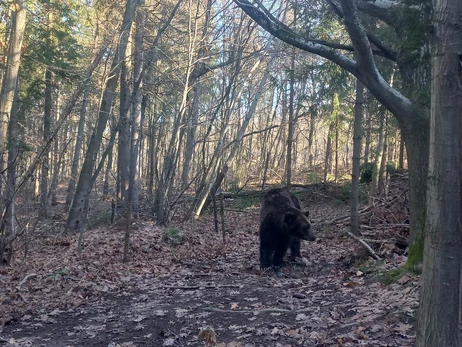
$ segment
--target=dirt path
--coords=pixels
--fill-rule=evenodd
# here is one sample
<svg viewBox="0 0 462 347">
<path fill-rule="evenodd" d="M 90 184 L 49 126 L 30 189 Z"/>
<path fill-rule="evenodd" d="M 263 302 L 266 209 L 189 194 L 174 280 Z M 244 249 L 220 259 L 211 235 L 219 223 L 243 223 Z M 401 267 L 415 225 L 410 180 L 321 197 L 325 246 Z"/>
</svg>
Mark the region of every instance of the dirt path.
<svg viewBox="0 0 462 347">
<path fill-rule="evenodd" d="M 218 237 L 203 239 L 205 224 L 196 225 L 196 230 L 191 230 L 187 244 L 176 248 L 158 247 L 161 230 L 148 226 L 141 227 L 132 237 L 132 253 L 140 258 L 143 253 L 153 255 L 150 263 L 134 260 L 130 269 L 120 263 L 115 265 L 113 259 L 102 251 L 94 268 L 86 267 L 84 272 L 79 266 L 89 262 L 88 258 L 77 257 L 70 244 L 62 259 L 71 259 L 65 274 L 57 279 L 42 283 L 32 278 L 17 291 L 25 298 L 26 290 L 30 301 L 48 293 L 51 301 L 60 303 L 48 306 L 44 303 L 4 327 L 0 341 L 11 346 L 205 346 L 204 342 L 198 339 L 199 332 L 210 326 L 215 333 L 218 346 L 278 346 L 411 346 L 414 340 L 413 316 L 418 296 L 418 279 L 406 275 L 396 284 L 385 286 L 373 274 L 365 274 L 368 264 L 363 264 L 361 269 L 351 266 L 351 256 L 360 251 L 354 241 L 344 238 L 321 237 L 314 243 L 304 244 L 302 251 L 312 264 L 307 267 L 292 265 L 285 267 L 281 277 L 259 270 L 256 256 L 258 243 L 254 233 L 249 233 L 247 225 L 255 225 L 254 215 L 249 214 L 247 223 L 241 223 L 229 237 L 226 247 L 222 246 Z M 119 240 L 121 233 L 101 232 L 88 240 L 87 251 L 112 248 L 120 250 L 113 240 Z M 389 258 L 384 266 L 396 265 L 404 260 L 396 255 Z"/>
</svg>

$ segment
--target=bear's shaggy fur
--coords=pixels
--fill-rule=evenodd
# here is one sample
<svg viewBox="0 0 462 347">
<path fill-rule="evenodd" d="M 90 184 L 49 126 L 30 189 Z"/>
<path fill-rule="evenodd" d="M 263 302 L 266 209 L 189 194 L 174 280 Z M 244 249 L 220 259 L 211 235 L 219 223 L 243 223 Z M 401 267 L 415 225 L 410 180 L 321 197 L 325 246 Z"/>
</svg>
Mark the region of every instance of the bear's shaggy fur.
<svg viewBox="0 0 462 347">
<path fill-rule="evenodd" d="M 272 266 L 277 271 L 284 263 L 283 259 L 290 246 L 291 249 L 291 258 L 301 257 L 300 252 L 300 240 L 306 240 L 313 241 L 317 238 L 311 229 L 311 225 L 308 219 L 309 212 L 301 210 L 300 201 L 286 189 L 280 189 L 273 189 L 267 192 L 263 199 L 260 211 L 260 221 L 261 221 L 259 233 L 260 239 L 260 265 L 262 269 L 266 269 Z"/>
</svg>

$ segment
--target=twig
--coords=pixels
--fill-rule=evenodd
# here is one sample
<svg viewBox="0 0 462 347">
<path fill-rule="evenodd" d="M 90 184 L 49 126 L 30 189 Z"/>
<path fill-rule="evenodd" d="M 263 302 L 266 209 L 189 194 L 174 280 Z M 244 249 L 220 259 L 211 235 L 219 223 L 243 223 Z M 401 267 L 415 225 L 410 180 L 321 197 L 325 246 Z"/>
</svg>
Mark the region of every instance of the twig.
<svg viewBox="0 0 462 347">
<path fill-rule="evenodd" d="M 351 233 L 352 232 L 347 231 L 348 235 L 350 235 L 353 239 L 357 240 L 360 244 L 364 246 L 369 253 L 377 260 L 381 260 L 381 259 L 376 253 L 365 241 Z"/>
<path fill-rule="evenodd" d="M 367 239 L 363 239 L 364 242 L 374 243 L 378 243 L 382 244 L 387 243 L 396 243 L 396 240 L 394 239 L 383 240 Z"/>
<path fill-rule="evenodd" d="M 250 211 L 238 209 L 232 209 L 226 208 L 225 211 L 241 213 L 254 214 L 256 215 L 260 213 L 257 211 L 252 210 Z"/>
<path fill-rule="evenodd" d="M 210 289 L 229 288 L 241 288 L 241 285 L 197 285 L 195 286 L 165 286 L 162 288 L 167 289 L 174 289 L 187 290 L 206 289 Z"/>
<path fill-rule="evenodd" d="M 20 288 L 28 279 L 32 277 L 37 276 L 37 273 L 32 273 L 27 275 L 19 282 L 19 283 L 16 287 L 17 289 L 21 289 Z"/>
<path fill-rule="evenodd" d="M 290 313 L 296 313 L 309 312 L 314 310 L 312 308 L 308 308 L 297 310 L 280 309 L 276 308 L 271 308 L 256 310 L 231 310 L 221 309 L 209 307 L 210 308 L 203 308 L 204 311 L 209 311 L 223 313 L 252 313 L 256 315 L 260 314 L 261 313 L 273 312 Z"/>
<path fill-rule="evenodd" d="M 335 224 L 346 219 L 350 218 L 350 214 L 346 215 L 345 215 L 338 217 L 326 222 L 321 222 L 316 225 L 318 227 L 322 227 L 322 226 Z M 372 209 L 373 206 L 369 206 L 358 211 L 359 215 L 363 214 L 368 211 Z"/>
</svg>

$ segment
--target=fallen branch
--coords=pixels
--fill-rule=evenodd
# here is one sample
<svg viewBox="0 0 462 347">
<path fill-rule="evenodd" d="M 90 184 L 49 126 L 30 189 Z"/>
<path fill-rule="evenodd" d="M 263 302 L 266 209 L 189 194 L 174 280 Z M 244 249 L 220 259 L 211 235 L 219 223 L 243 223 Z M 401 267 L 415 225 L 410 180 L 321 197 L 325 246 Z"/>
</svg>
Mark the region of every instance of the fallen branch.
<svg viewBox="0 0 462 347">
<path fill-rule="evenodd" d="M 296 313 L 309 312 L 313 310 L 312 308 L 308 308 L 297 310 L 280 309 L 276 308 L 271 308 L 256 310 L 231 310 L 221 309 L 209 307 L 210 308 L 203 308 L 204 311 L 209 311 L 221 313 L 252 313 L 256 315 L 260 314 L 261 313 L 269 313 L 267 312 L 274 313 L 274 312 L 281 313 Z"/>
<path fill-rule="evenodd" d="M 364 246 L 365 249 L 377 260 L 381 260 L 381 259 L 376 253 L 365 241 L 348 231 L 347 230 L 348 235 L 349 235 L 354 239 Z"/>
</svg>

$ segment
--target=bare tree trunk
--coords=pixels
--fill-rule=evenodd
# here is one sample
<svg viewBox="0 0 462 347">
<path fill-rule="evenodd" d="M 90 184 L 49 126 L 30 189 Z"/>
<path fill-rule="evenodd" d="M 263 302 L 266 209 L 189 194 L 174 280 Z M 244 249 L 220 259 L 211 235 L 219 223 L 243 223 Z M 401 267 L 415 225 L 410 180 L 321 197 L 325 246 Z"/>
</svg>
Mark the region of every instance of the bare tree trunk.
<svg viewBox="0 0 462 347">
<path fill-rule="evenodd" d="M 47 147 L 44 153 L 43 153 L 41 169 L 40 194 L 40 207 L 39 216 L 42 218 L 48 218 L 49 216 L 48 185 L 49 181 L 50 153 L 50 147 Z M 44 107 L 43 130 L 43 139 L 44 143 L 48 142 L 50 138 L 51 128 L 52 91 L 52 72 L 47 67 L 45 74 L 45 94 Z"/>
<path fill-rule="evenodd" d="M 66 200 L 66 206 L 70 206 L 73 198 L 78 169 L 84 134 L 86 111 L 88 102 L 89 92 L 90 88 L 86 88 L 84 92 L 77 131 L 76 140 L 74 149 L 74 153 L 72 161 L 71 171 L 69 183 L 67 191 Z"/>
<path fill-rule="evenodd" d="M 85 208 L 88 204 L 93 183 L 92 178 L 92 172 L 96 159 L 96 155 L 99 150 L 104 132 L 111 109 L 112 103 L 120 72 L 120 62 L 125 59 L 126 48 L 135 10 L 139 0 L 127 0 L 125 11 L 120 31 L 120 41 L 113 59 L 110 72 L 111 74 L 106 83 L 101 101 L 96 129 L 91 136 L 83 165 L 80 174 L 75 195 L 66 225 L 67 230 L 79 230 L 79 224 L 83 223 L 82 217 L 85 215 Z"/>
<path fill-rule="evenodd" d="M 17 165 L 19 153 L 18 144 L 19 129 L 18 124 L 18 85 L 16 85 L 16 90 L 8 124 L 8 159 L 6 189 L 6 199 L 5 203 L 6 207 L 4 222 L 0 235 L 0 264 L 4 263 L 9 264 L 13 256 L 13 242 L 16 236 L 16 217 L 15 213 L 16 177 Z"/>
<path fill-rule="evenodd" d="M 262 190 L 264 190 L 266 185 L 268 169 L 270 160 L 271 152 L 272 151 L 268 150 L 265 157 L 266 157 L 264 167 L 262 182 Z"/>
<path fill-rule="evenodd" d="M 294 72 L 295 64 L 295 47 L 292 47 L 291 58 L 289 89 L 289 103 L 288 122 L 287 149 L 286 172 L 286 184 L 289 189 L 291 185 L 292 175 L 292 154 L 294 142 L 294 130 L 295 126 L 294 107 L 294 96 L 295 92 L 294 88 L 295 80 L 295 70 Z M 294 12 L 294 22 L 296 22 L 296 15 Z"/>
<path fill-rule="evenodd" d="M 18 81 L 18 73 L 20 65 L 21 51 L 26 21 L 26 15 L 27 11 L 25 7 L 27 4 L 27 0 L 16 0 L 14 8 L 12 12 L 12 26 L 10 35 L 10 39 L 8 44 L 7 57 L 0 95 L 0 115 L 1 119 L 0 124 L 0 170 L 4 171 L 4 156 L 8 125 L 13 104 L 15 92 Z"/>
<path fill-rule="evenodd" d="M 131 140 L 130 149 L 129 172 L 129 183 L 128 200 L 131 204 L 133 219 L 139 219 L 139 206 L 138 201 L 139 183 L 138 179 L 139 161 L 139 151 L 142 134 L 142 127 L 144 123 L 146 104 L 146 97 L 143 97 L 141 90 L 143 80 L 140 83 L 136 90 L 134 90 L 134 97 L 132 101 L 132 119 Z M 133 74 L 136 81 L 140 78 L 143 64 L 143 47 L 145 12 L 143 11 L 139 11 L 136 16 L 136 29 L 134 37 L 134 70 Z"/>
<path fill-rule="evenodd" d="M 386 176 L 387 153 L 388 149 L 388 120 L 386 116 L 385 117 L 385 131 L 383 144 L 382 157 L 380 163 L 380 167 L 378 172 L 378 176 L 377 195 L 381 195 L 384 191 L 385 187 L 385 182 L 386 178 L 383 176 Z"/>
<path fill-rule="evenodd" d="M 15 220 L 15 202 L 16 178 L 16 167 L 18 152 L 17 144 L 18 126 L 17 112 L 16 107 L 18 83 L 18 75 L 20 64 L 21 52 L 22 44 L 26 22 L 26 0 L 19 0 L 15 2 L 15 11 L 12 11 L 12 25 L 8 45 L 5 69 L 0 94 L 0 170 L 4 171 L 4 154 L 7 134 L 10 140 L 9 144 L 7 178 L 6 189 L 6 201 L 1 201 L 2 208 L 6 207 L 5 223 L 0 234 L 0 264 L 11 262 L 12 252 L 12 247 L 11 243 L 14 239 L 16 235 Z M 2 187 L 0 183 L 0 192 Z"/>
<path fill-rule="evenodd" d="M 309 131 L 308 140 L 309 160 L 309 168 L 313 170 L 314 162 L 314 157 L 313 153 L 314 151 L 313 147 L 313 143 L 315 131 L 315 119 L 316 113 L 315 108 L 313 105 L 310 109 L 310 114 Z"/>
<path fill-rule="evenodd" d="M 199 103 L 202 93 L 202 84 L 198 83 L 201 77 L 193 78 L 192 98 L 192 102 L 190 106 L 188 121 L 188 127 L 186 131 L 185 157 L 183 162 L 182 175 L 182 184 L 185 188 L 189 183 L 189 178 L 191 166 L 191 162 L 193 158 L 194 153 L 195 139 L 199 114 Z M 197 64 L 196 69 L 200 69 L 203 63 L 202 60 L 206 54 L 208 42 L 207 37 L 208 34 L 211 15 L 212 0 L 207 0 L 205 11 L 205 18 L 202 30 L 201 43 L 198 51 Z"/>
<path fill-rule="evenodd" d="M 157 128 L 155 126 L 156 121 L 152 119 L 155 112 L 151 112 L 149 119 L 149 142 L 148 151 L 149 159 L 148 182 L 148 195 L 152 200 L 154 195 L 154 179 L 156 175 L 157 168 L 156 146 L 157 148 L 156 132 Z M 149 107 L 149 99 L 147 102 Z"/>
<path fill-rule="evenodd" d="M 113 149 L 111 149 L 108 154 L 105 172 L 104 174 L 103 191 L 103 195 L 104 197 L 108 197 L 109 195 L 109 183 L 111 172 L 112 167 L 113 163 Z"/>
<path fill-rule="evenodd" d="M 324 165 L 324 169 L 323 182 L 327 182 L 327 177 L 328 173 L 330 173 L 332 157 L 332 140 L 331 135 L 334 129 L 334 122 L 330 122 L 328 132 L 326 143 L 325 160 Z"/>
<path fill-rule="evenodd" d="M 130 115 L 129 117 L 131 103 L 130 94 L 128 61 L 125 59 L 121 61 L 120 84 L 120 104 L 119 123 L 118 128 L 119 132 L 118 139 L 118 149 L 117 153 L 118 157 L 117 162 L 117 170 L 120 187 L 120 196 L 117 197 L 125 208 L 128 201 L 129 175 L 130 149 Z M 125 56 L 130 56 L 131 51 L 128 47 Z"/>
<path fill-rule="evenodd" d="M 335 158 L 334 177 L 334 182 L 337 182 L 338 178 L 339 150 L 339 117 L 338 114 L 335 120 Z"/>
<path fill-rule="evenodd" d="M 398 168 L 400 169 L 404 169 L 404 156 L 405 144 L 403 140 L 402 135 L 401 136 L 400 140 L 399 153 L 399 159 Z"/>
<path fill-rule="evenodd" d="M 356 98 L 354 111 L 355 115 L 354 123 L 353 146 L 353 165 L 352 174 L 351 197 L 351 218 L 350 229 L 351 233 L 357 236 L 360 234 L 359 209 L 359 189 L 361 146 L 362 129 L 361 127 L 363 112 L 363 100 L 364 85 L 357 79 L 356 92 Z"/>
<path fill-rule="evenodd" d="M 421 242 L 419 252 L 423 252 L 424 257 L 416 347 L 454 347 L 462 345 L 462 223 L 461 215 L 462 207 L 462 122 L 461 54 L 462 50 L 462 28 L 459 21 L 462 16 L 462 2 L 458 0 L 434 0 L 434 35 L 432 45 L 432 83 L 431 132 L 427 202 L 427 228 L 425 236 L 425 246 L 423 250 Z"/>
<path fill-rule="evenodd" d="M 374 166 L 373 169 L 371 187 L 371 196 L 373 197 L 377 196 L 379 192 L 378 189 L 378 185 L 383 155 L 385 136 L 386 128 L 384 119 L 385 117 L 385 111 L 381 108 L 380 115 L 380 129 L 379 140 L 377 146 Z"/>
<path fill-rule="evenodd" d="M 59 136 L 55 136 L 54 140 L 53 157 L 53 165 L 52 176 L 50 187 L 51 205 L 54 206 L 58 203 L 57 200 L 57 187 L 59 179 L 59 172 L 61 167 L 61 163 L 64 156 L 68 141 L 63 139 L 60 139 Z M 56 115 L 56 122 L 58 121 L 60 112 L 60 93 L 58 88 L 57 92 L 56 107 L 55 117 Z M 60 142 L 62 145 L 62 149 L 60 152 Z"/>
<path fill-rule="evenodd" d="M 199 113 L 199 102 L 201 94 L 202 88 L 201 84 L 199 83 L 194 85 L 192 92 L 193 94 L 192 101 L 190 107 L 188 121 L 188 126 L 186 130 L 186 137 L 185 152 L 182 171 L 182 184 L 185 188 L 189 183 L 189 179 L 191 167 L 191 163 L 193 159 L 194 154 L 195 140 L 198 121 Z"/>
<path fill-rule="evenodd" d="M 370 151 L 371 137 L 372 123 L 372 119 L 370 115 L 366 113 L 366 125 L 367 123 L 366 130 L 365 148 L 364 153 L 364 162 L 369 162 L 370 160 Z"/>
</svg>

